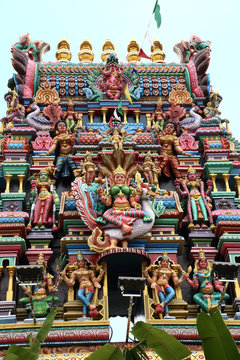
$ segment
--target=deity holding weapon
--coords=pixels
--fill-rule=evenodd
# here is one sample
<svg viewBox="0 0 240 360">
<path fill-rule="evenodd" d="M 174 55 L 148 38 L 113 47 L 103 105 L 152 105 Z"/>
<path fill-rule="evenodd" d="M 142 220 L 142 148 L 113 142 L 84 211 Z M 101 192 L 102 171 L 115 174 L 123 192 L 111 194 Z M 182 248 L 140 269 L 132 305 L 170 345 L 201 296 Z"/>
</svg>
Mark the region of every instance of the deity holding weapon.
<svg viewBox="0 0 240 360">
<path fill-rule="evenodd" d="M 41 169 L 37 179 L 38 180 L 32 179 L 31 182 L 32 188 L 31 193 L 33 200 L 31 209 L 30 220 L 27 228 L 28 232 L 32 230 L 32 226 L 34 226 L 34 230 L 45 230 L 46 227 L 51 227 L 53 231 L 57 230 L 55 215 L 56 213 L 56 207 L 59 203 L 59 198 L 57 193 L 55 189 L 54 182 L 52 178 L 53 171 L 54 169 L 50 167 Z"/>
<path fill-rule="evenodd" d="M 169 310 L 168 305 L 171 300 L 175 297 L 175 290 L 168 284 L 171 278 L 175 286 L 180 286 L 182 282 L 186 279 L 186 274 L 183 270 L 179 264 L 178 267 L 182 272 L 182 276 L 179 278 L 174 270 L 173 270 L 171 261 L 167 254 L 167 252 L 165 251 L 159 261 L 157 266 L 152 265 L 144 270 L 144 275 L 151 287 L 155 293 L 155 297 L 159 299 L 160 302 L 156 303 L 155 312 L 159 314 L 164 314 L 165 316 L 169 316 Z"/>
<path fill-rule="evenodd" d="M 101 288 L 100 283 L 105 273 L 104 269 L 100 266 L 96 269 L 100 274 L 96 277 L 95 272 L 88 267 L 87 262 L 79 250 L 77 257 L 77 262 L 73 265 L 75 265 L 75 270 L 71 273 L 70 278 L 67 276 L 66 267 L 61 275 L 66 284 L 72 289 L 77 279 L 79 284 L 79 288 L 77 294 L 77 298 L 82 302 L 83 306 L 83 310 L 82 314 L 85 319 L 88 315 L 94 318 L 98 316 L 98 311 L 96 307 L 96 304 L 92 304 L 91 301 L 97 288 Z"/>
<path fill-rule="evenodd" d="M 214 308 L 218 307 L 220 301 L 224 300 L 224 301 L 229 299 L 229 295 L 227 293 L 223 294 L 224 287 L 220 281 L 216 278 L 212 276 L 211 266 L 206 257 L 202 248 L 199 252 L 198 258 L 195 262 L 194 272 L 192 280 L 189 278 L 189 274 L 186 274 L 188 284 L 194 289 L 200 291 L 193 296 L 194 302 L 198 304 L 204 311 L 208 312 Z"/>
<path fill-rule="evenodd" d="M 207 191 L 204 190 L 204 182 L 196 177 L 196 171 L 191 165 L 187 172 L 187 176 L 185 180 L 181 181 L 177 178 L 174 183 L 177 189 L 182 197 L 187 199 L 187 207 L 188 227 L 189 229 L 200 228 L 200 223 L 203 228 L 207 228 L 206 223 L 210 222 L 210 230 L 215 228 L 211 211 L 211 200 L 209 194 L 212 189 L 212 181 L 207 181 L 208 187 Z"/>
<path fill-rule="evenodd" d="M 13 127 L 13 123 L 20 123 L 25 117 L 25 107 L 21 104 L 19 102 L 19 97 L 15 89 L 14 91 L 10 91 L 4 95 L 4 98 L 7 103 L 7 107 L 8 107 L 6 116 L 1 119 L 0 121 L 7 123 L 7 128 L 12 127 Z"/>
<path fill-rule="evenodd" d="M 43 269 L 43 280 L 38 281 L 37 285 L 35 285 L 33 289 L 33 294 L 30 286 L 26 285 L 21 286 L 24 291 L 29 297 L 24 297 L 19 300 L 19 302 L 25 305 L 27 309 L 31 312 L 31 314 L 37 317 L 37 318 L 41 317 L 45 317 L 50 309 L 50 304 L 54 305 L 58 300 L 56 296 L 47 295 L 47 288 L 49 292 L 57 291 L 57 286 L 54 286 L 53 281 L 53 276 L 47 272 L 47 265 L 44 259 L 44 255 L 41 251 L 35 265 L 42 265 Z M 29 305 L 32 301 L 32 306 Z"/>
</svg>

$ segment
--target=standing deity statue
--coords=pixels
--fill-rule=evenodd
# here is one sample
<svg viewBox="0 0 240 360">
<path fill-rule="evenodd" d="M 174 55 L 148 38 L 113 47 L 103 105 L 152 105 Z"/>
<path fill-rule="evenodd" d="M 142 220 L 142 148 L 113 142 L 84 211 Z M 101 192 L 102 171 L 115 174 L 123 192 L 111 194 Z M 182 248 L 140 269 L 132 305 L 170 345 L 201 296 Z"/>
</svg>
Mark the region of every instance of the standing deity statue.
<svg viewBox="0 0 240 360">
<path fill-rule="evenodd" d="M 178 180 L 179 179 L 175 180 L 175 185 L 177 189 L 182 197 L 187 199 L 188 229 L 200 228 L 200 224 L 203 228 L 207 228 L 206 223 L 210 223 L 210 230 L 215 228 L 211 211 L 211 200 L 209 194 L 212 189 L 212 182 L 208 181 L 208 188 L 206 192 L 204 189 L 204 182 L 196 177 L 196 170 L 190 166 L 188 170 L 186 179 L 182 181 Z"/>
<path fill-rule="evenodd" d="M 67 275 L 65 269 L 61 274 L 63 279 L 70 288 L 72 289 L 77 279 L 79 284 L 79 288 L 77 294 L 77 298 L 81 301 L 83 305 L 83 309 L 82 314 L 85 319 L 88 315 L 93 318 L 98 316 L 98 312 L 95 304 L 91 304 L 91 300 L 97 288 L 101 288 L 100 283 L 105 273 L 104 269 L 100 266 L 98 272 L 100 273 L 97 277 L 93 270 L 89 269 L 87 262 L 79 250 L 77 257 L 77 261 L 75 264 L 75 270 L 71 273 L 70 278 Z"/>
<path fill-rule="evenodd" d="M 153 172 L 155 168 L 155 165 L 152 159 L 150 151 L 145 155 L 145 156 L 144 160 L 142 164 L 141 169 L 145 178 L 150 186 L 154 184 L 154 174 Z"/>
<path fill-rule="evenodd" d="M 49 303 L 56 303 L 59 299 L 56 297 L 51 295 L 47 295 L 47 291 L 52 292 L 57 290 L 53 284 L 53 276 L 47 272 L 47 265 L 44 259 L 44 255 L 41 251 L 35 265 L 42 265 L 43 271 L 43 279 L 37 282 L 37 285 L 34 286 L 32 291 L 30 286 L 21 285 L 22 288 L 29 297 L 24 297 L 19 300 L 20 303 L 24 304 L 29 312 L 33 311 L 33 315 L 37 317 L 45 317 L 50 309 Z M 30 297 L 32 297 L 33 308 L 31 310 L 30 302 Z M 32 293 L 33 290 L 33 295 Z"/>
<path fill-rule="evenodd" d="M 155 112 L 153 113 L 150 119 L 152 123 L 152 127 L 157 135 L 161 132 L 163 131 L 165 121 L 166 117 L 162 109 L 162 100 L 160 97 L 159 100 L 158 100 Z"/>
<path fill-rule="evenodd" d="M 79 175 L 78 174 L 77 167 L 72 158 L 72 152 L 75 141 L 75 135 L 69 132 L 64 121 L 59 121 L 56 125 L 56 135 L 53 140 L 50 148 L 45 155 L 50 155 L 57 149 L 58 145 L 60 149 L 59 154 L 56 161 L 54 178 L 58 179 L 61 177 L 65 177 L 65 178 L 70 176 L 70 168 L 75 176 Z"/>
<path fill-rule="evenodd" d="M 34 230 L 45 230 L 46 227 L 51 227 L 53 231 L 57 231 L 57 227 L 55 221 L 55 217 L 56 207 L 59 203 L 59 198 L 55 188 L 53 178 L 52 180 L 53 169 L 49 167 L 50 168 L 43 168 L 40 172 L 38 176 L 37 180 L 31 180 L 32 189 L 31 193 L 33 200 L 32 206 L 31 210 L 30 221 L 27 227 L 28 232 L 32 230 L 32 226 L 34 226 Z"/>
<path fill-rule="evenodd" d="M 186 274 L 178 264 L 178 267 L 182 270 L 182 275 L 179 279 L 176 272 L 172 269 L 171 265 L 171 261 L 167 254 L 166 250 L 160 259 L 157 266 L 150 266 L 144 270 L 144 275 L 153 290 L 157 292 L 160 303 L 156 303 L 155 312 L 159 314 L 163 312 L 165 316 L 169 316 L 169 310 L 168 305 L 171 300 L 175 297 L 175 291 L 171 285 L 170 287 L 169 281 L 172 279 L 174 286 L 180 286 L 182 282 L 186 279 Z"/>
<path fill-rule="evenodd" d="M 171 177 L 170 168 L 171 168 L 176 178 L 181 178 L 182 176 L 179 170 L 178 169 L 179 163 L 177 157 L 175 153 L 182 155 L 187 155 L 185 156 L 192 155 L 187 153 L 183 150 L 179 144 L 178 139 L 175 133 L 175 124 L 171 122 L 167 122 L 164 129 L 163 133 L 159 138 L 159 142 L 161 146 L 161 150 L 160 154 L 162 155 L 162 160 L 160 164 L 160 167 L 166 177 Z"/>
<path fill-rule="evenodd" d="M 88 150 L 85 155 L 84 161 L 81 162 L 81 174 L 83 177 L 86 184 L 90 186 L 93 182 L 96 174 L 97 168 L 92 159 L 92 156 L 90 152 Z"/>
<path fill-rule="evenodd" d="M 224 287 L 220 281 L 216 278 L 212 276 L 211 272 L 211 268 L 210 264 L 204 254 L 203 250 L 200 250 L 198 258 L 195 262 L 194 272 L 193 279 L 189 279 L 189 275 L 187 273 L 187 281 L 190 286 L 194 289 L 200 291 L 194 295 L 193 299 L 203 310 L 208 312 L 214 308 L 218 307 L 219 303 L 223 300 L 229 300 L 229 295 L 223 292 Z"/>
</svg>

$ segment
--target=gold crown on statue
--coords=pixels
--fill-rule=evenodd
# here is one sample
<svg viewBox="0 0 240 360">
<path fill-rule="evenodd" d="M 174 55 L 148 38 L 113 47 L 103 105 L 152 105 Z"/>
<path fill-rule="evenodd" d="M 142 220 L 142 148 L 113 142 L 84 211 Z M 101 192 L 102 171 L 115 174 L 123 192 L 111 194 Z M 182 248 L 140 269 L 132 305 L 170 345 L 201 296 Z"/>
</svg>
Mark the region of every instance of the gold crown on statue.
<svg viewBox="0 0 240 360">
<path fill-rule="evenodd" d="M 84 258 L 80 250 L 79 249 L 77 256 L 77 260 L 83 260 Z"/>
<path fill-rule="evenodd" d="M 161 259 L 166 258 L 170 259 L 169 258 L 169 257 L 166 250 L 165 252 L 164 250 L 162 257 L 161 255 Z"/>
<path fill-rule="evenodd" d="M 38 257 L 38 261 L 37 259 L 36 264 L 39 264 L 40 265 L 45 263 L 44 259 L 44 255 L 43 252 L 40 252 L 39 256 Z"/>
<path fill-rule="evenodd" d="M 194 169 L 192 166 L 191 166 L 189 166 L 187 173 L 196 173 L 195 167 Z"/>
<path fill-rule="evenodd" d="M 113 171 L 114 176 L 118 174 L 121 174 L 125 176 L 126 175 L 126 171 L 119 165 L 118 166 L 114 171 L 114 173 Z"/>
<path fill-rule="evenodd" d="M 204 252 L 201 248 L 199 251 L 199 256 L 198 254 L 199 260 L 202 259 L 206 259 L 206 257 Z"/>
</svg>

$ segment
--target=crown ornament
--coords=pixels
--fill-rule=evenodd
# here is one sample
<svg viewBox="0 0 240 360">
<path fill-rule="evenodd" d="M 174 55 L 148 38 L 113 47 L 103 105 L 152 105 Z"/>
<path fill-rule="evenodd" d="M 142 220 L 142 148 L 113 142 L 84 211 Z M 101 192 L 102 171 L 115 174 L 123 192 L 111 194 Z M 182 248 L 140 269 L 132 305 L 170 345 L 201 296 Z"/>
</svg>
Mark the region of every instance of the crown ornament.
<svg viewBox="0 0 240 360">
<path fill-rule="evenodd" d="M 118 174 L 124 175 L 125 176 L 126 175 L 126 171 L 119 165 L 118 166 L 113 172 L 114 176 Z"/>
</svg>

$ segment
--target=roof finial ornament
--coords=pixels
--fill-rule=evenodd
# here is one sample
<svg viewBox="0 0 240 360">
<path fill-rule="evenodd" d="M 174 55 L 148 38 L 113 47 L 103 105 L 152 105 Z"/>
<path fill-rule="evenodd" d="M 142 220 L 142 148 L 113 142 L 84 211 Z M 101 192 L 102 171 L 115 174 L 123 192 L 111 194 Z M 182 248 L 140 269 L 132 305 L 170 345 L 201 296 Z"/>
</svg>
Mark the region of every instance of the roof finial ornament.
<svg viewBox="0 0 240 360">
<path fill-rule="evenodd" d="M 71 61 L 72 55 L 70 51 L 70 46 L 66 39 L 64 37 L 58 44 L 57 48 L 58 48 L 57 52 L 56 53 L 56 57 L 57 61 L 62 62 L 67 62 Z"/>
</svg>

